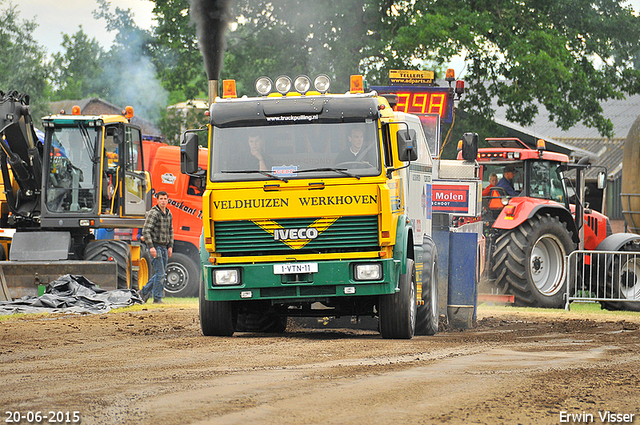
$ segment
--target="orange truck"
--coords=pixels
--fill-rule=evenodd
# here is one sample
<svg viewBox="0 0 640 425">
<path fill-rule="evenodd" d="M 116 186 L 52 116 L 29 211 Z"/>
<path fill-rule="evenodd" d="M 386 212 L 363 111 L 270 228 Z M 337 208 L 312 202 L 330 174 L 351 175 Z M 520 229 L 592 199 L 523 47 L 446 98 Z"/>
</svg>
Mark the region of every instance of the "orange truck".
<svg viewBox="0 0 640 425">
<path fill-rule="evenodd" d="M 200 280 L 199 240 L 202 230 L 202 206 L 203 178 L 181 174 L 180 169 L 180 147 L 151 140 L 143 140 L 143 155 L 145 163 L 145 169 L 149 171 L 152 177 L 153 192 L 166 191 L 169 198 L 168 207 L 173 214 L 174 234 L 174 246 L 173 255 L 169 259 L 165 284 L 165 291 L 168 296 L 181 297 L 197 296 Z M 205 170 L 207 162 L 207 149 L 201 148 L 199 152 L 199 167 Z"/>
</svg>

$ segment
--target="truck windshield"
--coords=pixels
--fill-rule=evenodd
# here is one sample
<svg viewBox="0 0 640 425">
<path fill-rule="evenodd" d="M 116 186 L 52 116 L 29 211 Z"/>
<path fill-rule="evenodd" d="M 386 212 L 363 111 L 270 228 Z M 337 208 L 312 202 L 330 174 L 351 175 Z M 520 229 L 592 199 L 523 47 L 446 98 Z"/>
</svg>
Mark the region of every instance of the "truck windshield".
<svg viewBox="0 0 640 425">
<path fill-rule="evenodd" d="M 95 203 L 96 182 L 94 174 L 95 166 L 95 145 L 98 133 L 96 128 L 80 126 L 78 127 L 66 127 L 54 129 L 51 138 L 51 146 L 45 196 L 47 209 L 52 212 L 65 212 L 69 211 L 82 212 L 89 212 L 94 209 Z"/>
<path fill-rule="evenodd" d="M 210 172 L 212 181 L 292 179 L 310 178 L 375 176 L 380 174 L 380 153 L 377 127 L 374 121 L 356 123 L 317 123 L 241 128 L 214 128 Z"/>
</svg>

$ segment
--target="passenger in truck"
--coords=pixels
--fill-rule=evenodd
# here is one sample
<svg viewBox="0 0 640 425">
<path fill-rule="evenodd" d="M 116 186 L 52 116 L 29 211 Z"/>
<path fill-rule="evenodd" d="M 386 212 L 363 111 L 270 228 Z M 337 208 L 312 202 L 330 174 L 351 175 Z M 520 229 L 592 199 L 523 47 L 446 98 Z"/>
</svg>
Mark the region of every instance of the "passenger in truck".
<svg viewBox="0 0 640 425">
<path fill-rule="evenodd" d="M 270 171 L 274 161 L 271 158 L 266 152 L 262 135 L 258 133 L 252 133 L 247 137 L 248 154 L 245 158 L 240 160 L 243 165 L 242 169 L 249 170 Z"/>
<path fill-rule="evenodd" d="M 358 128 L 353 128 L 350 135 L 348 137 L 349 143 L 349 147 L 339 153 L 334 162 L 336 166 L 340 166 L 340 163 L 346 165 L 350 163 L 361 162 L 365 162 L 374 166 L 375 166 L 377 162 L 374 155 L 375 151 L 373 144 L 365 146 L 364 141 L 364 133 L 362 129 Z"/>
<path fill-rule="evenodd" d="M 191 176 L 189 182 L 188 191 L 187 189 L 187 194 L 191 195 L 202 196 L 203 192 L 203 186 L 202 179 L 198 177 Z"/>
</svg>

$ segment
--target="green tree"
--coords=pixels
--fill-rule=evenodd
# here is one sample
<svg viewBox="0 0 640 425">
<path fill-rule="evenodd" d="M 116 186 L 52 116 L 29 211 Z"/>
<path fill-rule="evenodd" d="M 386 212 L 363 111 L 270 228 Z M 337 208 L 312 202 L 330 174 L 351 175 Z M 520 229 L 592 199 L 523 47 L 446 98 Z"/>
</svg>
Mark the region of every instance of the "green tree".
<svg viewBox="0 0 640 425">
<path fill-rule="evenodd" d="M 95 38 L 90 39 L 80 26 L 79 30 L 71 36 L 63 33 L 63 43 L 64 53 L 54 53 L 53 58 L 53 81 L 57 88 L 52 96 L 52 100 L 80 99 L 90 96 L 106 97 L 107 90 L 100 76 L 102 72 L 102 63 L 105 52 Z"/>
<path fill-rule="evenodd" d="M 157 21 L 157 25 L 153 30 L 154 40 L 151 46 L 153 62 L 156 67 L 163 86 L 169 93 L 169 103 L 175 103 L 198 97 L 206 97 L 207 89 L 207 79 L 203 63 L 203 57 L 198 48 L 195 25 L 191 23 L 189 14 L 190 0 L 154 0 L 155 5 L 153 11 Z"/>
<path fill-rule="evenodd" d="M 50 68 L 45 59 L 46 53 L 43 47 L 39 46 L 33 37 L 33 32 L 37 26 L 36 21 L 20 20 L 16 6 L 9 3 L 7 7 L 3 7 L 4 1 L 0 0 L 0 53 L 0 90 L 7 92 L 13 90 L 29 94 L 34 122 L 39 125 L 39 118 L 48 114 L 48 102 L 49 86 L 47 80 L 49 76 Z"/>
<path fill-rule="evenodd" d="M 231 15 L 234 19 L 227 34 L 227 44 L 221 78 L 234 78 L 237 82 L 238 94 L 254 94 L 253 85 L 257 76 L 266 75 L 273 78 L 283 74 L 293 77 L 299 74 L 306 74 L 312 77 L 320 73 L 328 74 L 332 78 L 334 91 L 344 91 L 348 89 L 349 75 L 369 70 L 372 75 L 385 74 L 385 70 L 399 63 L 393 58 L 386 60 L 386 49 L 392 36 L 407 18 L 392 15 L 393 0 L 360 0 L 347 4 L 332 0 L 321 0 L 313 2 L 298 0 L 241 0 L 232 5 Z M 156 39 L 154 61 L 160 71 L 164 87 L 174 93 L 182 93 L 188 98 L 206 95 L 207 88 L 203 62 L 196 40 L 196 30 L 189 16 L 190 0 L 155 0 L 154 13 L 158 22 L 154 32 Z"/>
<path fill-rule="evenodd" d="M 633 68 L 633 54 L 638 51 L 640 36 L 640 20 L 629 7 L 625 7 L 615 0 L 460 0 L 454 4 L 441 0 L 420 0 L 402 5 L 402 13 L 413 17 L 407 25 L 401 28 L 391 44 L 393 50 L 403 57 L 446 63 L 455 55 L 465 55 L 468 65 L 467 79 L 471 89 L 460 106 L 472 114 L 491 119 L 494 112 L 492 100 L 507 108 L 507 120 L 530 126 L 538 112 L 538 105 L 544 105 L 553 121 L 565 130 L 579 122 L 598 129 L 602 135 L 613 137 L 611 121 L 603 117 L 600 102 L 640 92 L 640 71 Z"/>
<path fill-rule="evenodd" d="M 282 74 L 294 77 L 298 74 L 306 74 L 312 77 L 322 72 L 332 78 L 332 91 L 341 92 L 348 89 L 350 75 L 367 71 L 377 76 L 382 68 L 394 62 L 386 59 L 385 48 L 401 21 L 401 17 L 391 18 L 392 1 L 378 0 L 358 0 L 347 5 L 343 2 L 328 0 L 310 2 L 299 0 L 243 0 L 233 10 L 233 16 L 237 17 L 237 28 L 228 35 L 227 53 L 223 74 L 239 80 L 239 87 L 249 94 L 253 93 L 253 83 L 260 74 L 275 77 Z"/>
</svg>

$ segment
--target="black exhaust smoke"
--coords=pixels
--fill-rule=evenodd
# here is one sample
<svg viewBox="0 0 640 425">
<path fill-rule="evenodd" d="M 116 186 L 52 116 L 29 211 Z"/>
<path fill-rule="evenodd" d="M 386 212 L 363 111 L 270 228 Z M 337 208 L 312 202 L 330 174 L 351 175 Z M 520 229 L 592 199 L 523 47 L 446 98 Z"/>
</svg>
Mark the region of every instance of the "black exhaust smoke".
<svg viewBox="0 0 640 425">
<path fill-rule="evenodd" d="M 223 60 L 223 54 L 225 47 L 225 32 L 230 19 L 229 6 L 230 0 L 191 0 L 191 6 L 190 13 L 192 21 L 196 24 L 197 34 L 200 50 L 204 58 L 204 63 L 207 74 L 209 80 L 219 80 L 219 76 Z"/>
</svg>

